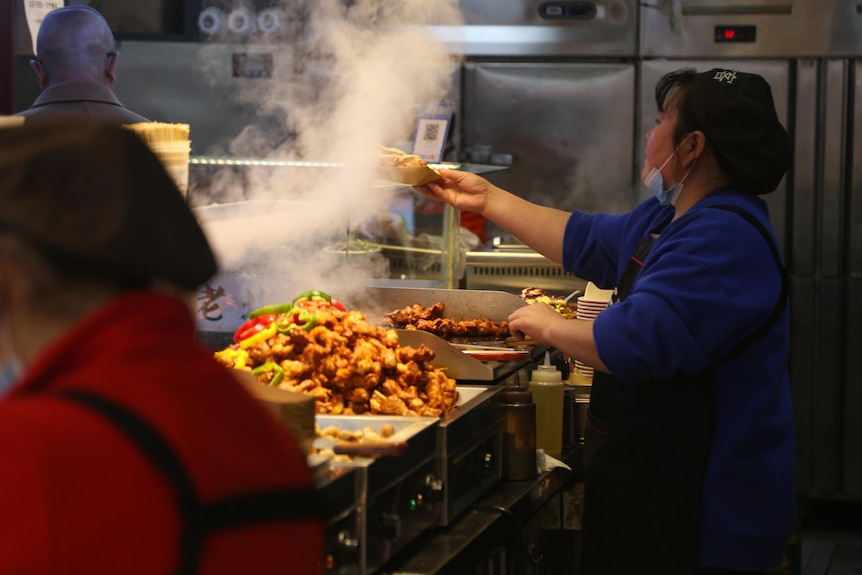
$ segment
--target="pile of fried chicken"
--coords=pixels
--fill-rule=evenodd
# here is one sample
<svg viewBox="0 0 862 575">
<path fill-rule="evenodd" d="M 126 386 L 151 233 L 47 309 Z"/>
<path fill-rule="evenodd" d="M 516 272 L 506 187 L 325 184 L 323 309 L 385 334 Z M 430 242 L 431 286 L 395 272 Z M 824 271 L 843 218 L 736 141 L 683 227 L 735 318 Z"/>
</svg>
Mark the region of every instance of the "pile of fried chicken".
<svg viewBox="0 0 862 575">
<path fill-rule="evenodd" d="M 278 373 L 277 387 L 307 393 L 315 397 L 317 413 L 343 415 L 369 414 L 437 417 L 450 412 L 458 399 L 455 380 L 447 377 L 444 370 L 432 366 L 435 351 L 423 345 L 417 349 L 399 345 L 397 331 L 368 323 L 364 313 L 331 308 L 315 310 L 316 322 L 309 331 L 298 325 L 292 325 L 267 339 L 245 348 L 234 345 L 215 353 L 215 358 L 228 367 L 252 371 L 262 383 L 271 384 Z M 259 369 L 272 364 L 278 365 L 279 371 Z"/>
<path fill-rule="evenodd" d="M 448 341 L 473 338 L 480 339 L 500 339 L 510 336 L 508 322 L 504 321 L 500 322 L 479 318 L 464 320 L 455 320 L 443 317 L 444 307 L 442 303 L 438 302 L 429 307 L 416 304 L 392 311 L 386 314 L 387 319 L 393 327 L 401 329 L 414 329 L 430 332 Z"/>
</svg>

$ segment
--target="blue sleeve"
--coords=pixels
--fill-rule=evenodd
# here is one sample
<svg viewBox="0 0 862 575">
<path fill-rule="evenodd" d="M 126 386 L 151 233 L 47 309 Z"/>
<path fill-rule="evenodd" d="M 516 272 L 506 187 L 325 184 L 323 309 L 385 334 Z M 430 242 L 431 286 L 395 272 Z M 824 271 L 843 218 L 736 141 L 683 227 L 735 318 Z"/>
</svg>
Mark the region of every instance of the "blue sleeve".
<svg viewBox="0 0 862 575">
<path fill-rule="evenodd" d="M 655 243 L 626 301 L 612 305 L 596 318 L 593 331 L 599 357 L 615 376 L 630 383 L 639 383 L 651 378 L 668 379 L 681 371 L 690 374 L 702 372 L 769 317 L 781 291 L 781 277 L 768 243 L 753 226 L 738 215 L 720 210 L 706 208 L 692 211 L 669 226 Z"/>
<path fill-rule="evenodd" d="M 666 208 L 659 205 L 653 198 L 642 203 L 631 212 L 617 215 L 601 214 L 592 214 L 576 211 L 571 214 L 565 230 L 563 249 L 563 268 L 578 277 L 592 282 L 602 289 L 609 289 L 615 287 L 639 239 L 660 219 L 670 214 Z"/>
</svg>

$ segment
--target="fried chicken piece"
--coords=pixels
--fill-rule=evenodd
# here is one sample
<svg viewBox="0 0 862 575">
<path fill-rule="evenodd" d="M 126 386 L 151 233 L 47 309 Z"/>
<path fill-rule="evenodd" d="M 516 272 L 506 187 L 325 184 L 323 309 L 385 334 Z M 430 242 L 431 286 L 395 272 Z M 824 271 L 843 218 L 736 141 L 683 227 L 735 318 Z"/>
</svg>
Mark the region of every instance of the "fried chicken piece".
<svg viewBox="0 0 862 575">
<path fill-rule="evenodd" d="M 443 413 L 441 409 L 435 408 L 430 407 L 425 404 L 418 412 L 419 415 L 425 417 L 440 417 Z"/>
<path fill-rule="evenodd" d="M 424 344 L 420 344 L 419 348 L 414 348 L 411 346 L 402 347 L 399 351 L 399 359 L 401 363 L 414 362 L 418 364 L 424 364 L 433 360 L 437 353 L 432 349 Z"/>
<path fill-rule="evenodd" d="M 279 388 L 306 393 L 315 397 L 315 412 L 349 415 L 370 413 L 409 415 L 442 413 L 454 404 L 453 393 L 455 381 L 446 377 L 444 370 L 433 367 L 431 362 L 436 354 L 424 344 L 417 349 L 399 346 L 397 331 L 370 324 L 361 312 L 342 312 L 332 309 L 315 310 L 319 322 L 308 333 L 300 326 L 294 326 L 286 331 L 245 350 L 236 349 L 232 346 L 214 354 L 219 363 L 238 369 L 250 370 L 269 361 L 277 362 L 285 372 Z M 257 377 L 266 384 L 275 374 L 275 370 L 266 370 Z M 429 313 L 436 314 L 442 312 L 442 305 L 433 307 Z"/>
<path fill-rule="evenodd" d="M 403 328 L 414 323 L 419 320 L 428 320 L 442 317 L 443 308 L 443 304 L 438 302 L 427 308 L 417 304 L 387 313 L 386 316 L 394 327 Z"/>
<path fill-rule="evenodd" d="M 451 339 L 457 337 L 491 337 L 496 338 L 507 337 L 510 333 L 508 322 L 504 321 L 500 322 L 479 318 L 464 320 L 457 320 L 443 317 L 443 304 L 438 302 L 427 308 L 417 304 L 389 312 L 386 316 L 391 325 L 403 329 L 415 329 L 432 333 L 444 339 Z"/>
<path fill-rule="evenodd" d="M 402 400 L 396 396 L 387 396 L 380 400 L 376 395 L 370 401 L 372 412 L 385 415 L 391 415 L 404 416 L 409 414 L 410 410 Z"/>
<path fill-rule="evenodd" d="M 413 154 L 409 154 L 397 148 L 384 146 L 380 147 L 379 165 L 382 167 L 423 167 L 428 165 L 419 155 Z"/>
<path fill-rule="evenodd" d="M 370 395 L 367 389 L 360 387 L 354 387 L 347 396 L 347 401 L 351 403 L 366 403 L 369 401 Z"/>
</svg>

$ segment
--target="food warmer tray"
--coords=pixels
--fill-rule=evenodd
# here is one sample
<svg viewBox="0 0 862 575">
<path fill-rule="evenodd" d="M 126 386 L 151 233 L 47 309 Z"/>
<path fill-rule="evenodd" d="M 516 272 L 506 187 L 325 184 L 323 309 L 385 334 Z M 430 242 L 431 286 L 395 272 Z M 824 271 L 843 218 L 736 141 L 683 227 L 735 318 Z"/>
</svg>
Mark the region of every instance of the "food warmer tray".
<svg viewBox="0 0 862 575">
<path fill-rule="evenodd" d="M 442 417 L 437 432 L 437 477 L 440 481 L 435 497 L 440 501 L 437 524 L 441 526 L 447 526 L 502 480 L 502 456 L 503 414 L 499 399 L 504 386 L 480 386 L 458 385 L 459 396 L 458 407 L 450 413 Z"/>
<path fill-rule="evenodd" d="M 354 469 L 359 477 L 357 550 L 358 554 L 359 574 L 371 573 L 431 527 L 435 525 L 439 512 L 430 493 L 437 466 L 436 455 L 438 418 L 425 417 L 316 415 L 315 420 L 321 429 L 333 424 L 341 430 L 355 431 L 370 427 L 379 432 L 381 426 L 391 423 L 396 433 L 387 441 L 407 444 L 399 455 L 374 457 L 358 456 L 349 461 L 332 462 L 333 469 L 344 467 Z"/>
<path fill-rule="evenodd" d="M 429 527 L 448 525 L 502 480 L 502 412 L 498 402 L 503 386 L 458 386 L 459 397 L 455 410 L 439 419 L 407 417 L 316 415 L 316 423 L 321 426 L 333 425 L 343 430 L 355 430 L 370 427 L 377 430 L 385 423 L 391 423 L 398 432 L 388 440 L 395 442 L 407 441 L 406 456 L 367 458 L 356 458 L 350 462 L 333 463 L 334 472 L 345 467 L 359 472 L 356 525 L 352 531 L 342 523 L 331 525 L 327 532 L 327 549 L 336 549 L 340 554 L 336 564 L 343 565 L 351 561 L 350 549 L 355 548 L 359 573 L 370 573 Z M 420 436 L 404 437 L 416 424 L 427 420 Z M 349 536 L 356 532 L 355 541 Z"/>
</svg>

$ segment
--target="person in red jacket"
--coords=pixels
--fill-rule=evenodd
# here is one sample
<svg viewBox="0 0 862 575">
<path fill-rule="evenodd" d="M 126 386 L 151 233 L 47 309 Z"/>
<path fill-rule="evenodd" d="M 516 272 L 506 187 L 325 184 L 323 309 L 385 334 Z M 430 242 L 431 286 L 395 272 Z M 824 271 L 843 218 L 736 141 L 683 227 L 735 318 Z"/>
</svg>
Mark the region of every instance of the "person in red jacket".
<svg viewBox="0 0 862 575">
<path fill-rule="evenodd" d="M 218 270 L 205 236 L 172 181 L 141 139 L 130 131 L 92 121 L 43 121 L 0 131 L 0 379 L 11 384 L 0 400 L 0 573 L 113 575 L 322 573 L 324 563 L 323 512 L 303 453 L 285 427 L 195 340 L 194 291 Z"/>
</svg>

